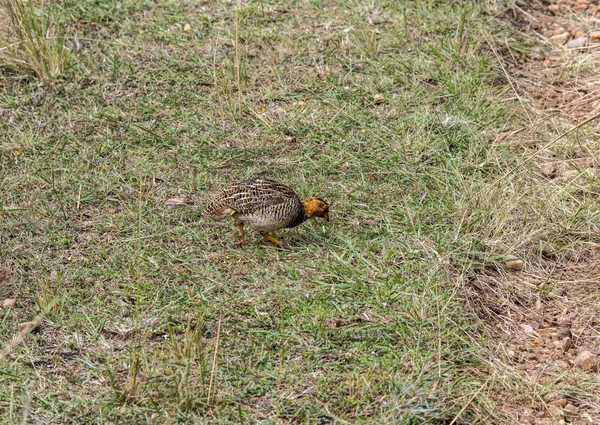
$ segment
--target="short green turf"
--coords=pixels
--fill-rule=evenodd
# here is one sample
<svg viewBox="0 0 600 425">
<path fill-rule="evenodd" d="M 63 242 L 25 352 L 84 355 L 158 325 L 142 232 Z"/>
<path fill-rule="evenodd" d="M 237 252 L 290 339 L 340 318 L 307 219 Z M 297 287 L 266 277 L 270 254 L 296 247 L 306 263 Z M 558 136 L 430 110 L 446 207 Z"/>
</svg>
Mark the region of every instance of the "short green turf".
<svg viewBox="0 0 600 425">
<path fill-rule="evenodd" d="M 493 141 L 513 117 L 492 97 L 506 87 L 480 33 L 489 18 L 480 2 L 267 0 L 227 1 L 68 0 L 48 6 L 56 25 L 63 29 L 70 52 L 65 75 L 50 83 L 7 66 L 0 69 L 0 299 L 16 298 L 16 305 L 1 312 L 0 341 L 5 347 L 18 332 L 18 325 L 42 314 L 40 324 L 0 362 L 0 414 L 10 423 L 68 424 L 151 423 L 289 423 L 416 424 L 489 423 L 478 345 L 472 340 L 479 324 L 462 306 L 455 287 L 464 269 L 477 267 L 482 247 L 473 236 L 463 237 L 460 212 L 473 195 L 514 163 L 513 155 Z M 249 232 L 247 249 L 238 249 L 234 224 L 202 215 L 202 201 L 232 181 L 256 175 L 280 179 L 303 196 L 319 196 L 330 202 L 331 222 L 315 221 L 275 234 L 292 249 L 279 250 Z M 191 204 L 172 208 L 166 200 L 184 196 Z"/>
</svg>

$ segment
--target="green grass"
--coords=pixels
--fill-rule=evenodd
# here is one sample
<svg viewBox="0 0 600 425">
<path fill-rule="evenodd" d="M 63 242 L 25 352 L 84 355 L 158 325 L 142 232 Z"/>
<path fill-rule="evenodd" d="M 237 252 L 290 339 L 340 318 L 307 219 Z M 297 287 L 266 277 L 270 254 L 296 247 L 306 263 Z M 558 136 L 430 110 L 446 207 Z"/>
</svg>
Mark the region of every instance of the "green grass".
<svg viewBox="0 0 600 425">
<path fill-rule="evenodd" d="M 0 298 L 16 298 L 17 305 L 1 312 L 0 341 L 8 344 L 20 324 L 44 313 L 40 325 L 0 361 L 0 413 L 11 423 L 21 423 L 25 414 L 32 423 L 366 423 L 412 424 L 493 423 L 491 403 L 483 390 L 489 376 L 475 337 L 481 328 L 471 312 L 465 311 L 457 292 L 464 271 L 481 267 L 490 255 L 478 217 L 461 222 L 461 212 L 472 196 L 517 162 L 505 146 L 491 143 L 515 118 L 490 97 L 504 88 L 478 34 L 488 19 L 478 2 L 453 3 L 442 1 L 389 2 L 243 1 L 236 16 L 235 2 L 116 1 L 100 0 L 93 2 L 66 1 L 51 7 L 55 22 L 63 28 L 75 57 L 62 80 L 51 86 L 1 69 L 0 129 Z M 278 235 L 293 249 L 284 251 L 265 245 L 253 234 L 246 249 L 235 249 L 234 225 L 202 216 L 202 200 L 232 180 L 262 174 L 288 182 L 302 196 L 319 196 L 331 203 L 331 223 L 313 222 Z M 196 206 L 168 208 L 164 201 L 185 194 Z M 375 104 L 376 93 L 386 100 Z"/>
</svg>

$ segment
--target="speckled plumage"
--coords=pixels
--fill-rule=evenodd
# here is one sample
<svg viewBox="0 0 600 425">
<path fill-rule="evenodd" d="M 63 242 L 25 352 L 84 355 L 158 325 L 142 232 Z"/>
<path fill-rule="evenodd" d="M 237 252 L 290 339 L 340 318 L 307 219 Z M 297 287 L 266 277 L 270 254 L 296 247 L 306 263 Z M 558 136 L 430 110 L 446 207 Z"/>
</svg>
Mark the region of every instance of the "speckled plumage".
<svg viewBox="0 0 600 425">
<path fill-rule="evenodd" d="M 233 217 L 238 223 L 243 246 L 243 226 L 247 225 L 255 229 L 272 242 L 282 247 L 283 245 L 267 234 L 280 229 L 298 226 L 308 218 L 306 207 L 293 190 L 284 184 L 268 178 L 254 178 L 233 183 L 207 203 L 205 211 L 209 214 Z M 328 206 L 324 201 L 318 198 L 310 198 L 312 203 L 318 203 L 315 215 L 328 218 Z"/>
<path fill-rule="evenodd" d="M 230 216 L 243 223 L 263 232 L 272 232 L 283 228 L 297 226 L 307 219 L 302 203 L 299 198 L 291 188 L 274 180 L 263 178 L 255 178 L 236 182 L 227 187 L 207 204 L 206 211 L 211 214 Z"/>
</svg>

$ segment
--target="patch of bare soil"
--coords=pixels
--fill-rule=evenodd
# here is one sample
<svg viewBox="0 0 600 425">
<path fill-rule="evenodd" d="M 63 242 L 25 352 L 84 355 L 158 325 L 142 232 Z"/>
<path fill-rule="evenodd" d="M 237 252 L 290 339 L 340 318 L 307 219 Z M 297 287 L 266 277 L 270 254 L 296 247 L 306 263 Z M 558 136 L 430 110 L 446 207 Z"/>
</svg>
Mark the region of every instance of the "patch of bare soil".
<svg viewBox="0 0 600 425">
<path fill-rule="evenodd" d="M 600 248 L 597 230 L 591 226 L 587 238 L 561 255 L 526 260 L 524 269 L 520 271 L 509 265 L 503 270 L 493 271 L 473 277 L 467 297 L 471 307 L 489 326 L 497 358 L 490 361 L 498 364 L 506 385 L 495 396 L 499 409 L 513 419 L 515 424 L 600 424 Z M 543 127 L 556 135 L 589 119 L 600 113 L 600 3 L 592 0 L 549 0 L 531 1 L 517 0 L 508 8 L 505 16 L 521 32 L 536 39 L 535 45 L 527 52 L 520 50 L 508 40 L 498 51 L 515 96 L 529 116 L 533 136 L 527 141 L 520 140 L 520 148 L 537 150 L 550 140 L 538 141 L 535 136 L 535 126 Z M 600 133 L 599 120 L 590 122 L 586 130 L 595 141 L 579 143 L 572 149 L 544 149 L 535 159 L 538 172 L 534 173 L 537 184 L 563 187 L 585 172 L 593 179 L 600 175 Z"/>
<path fill-rule="evenodd" d="M 598 378 L 600 356 L 600 261 L 562 264 L 552 260 L 541 260 L 534 264 L 527 264 L 524 272 L 505 271 L 479 275 L 472 282 L 469 299 L 473 310 L 488 323 L 501 364 L 507 374 L 518 379 L 511 384 L 525 388 L 529 395 L 526 399 L 515 399 L 515 393 L 501 394 L 503 413 L 509 413 L 516 423 L 546 425 L 564 423 L 596 425 L 600 423 L 600 406 L 598 398 L 589 395 L 598 393 L 600 386 Z"/>
<path fill-rule="evenodd" d="M 508 71 L 525 99 L 533 102 L 533 106 L 547 114 L 555 114 L 577 121 L 587 118 L 591 113 L 600 111 L 600 80 L 598 72 L 600 68 L 600 2 L 585 0 L 567 0 L 551 1 L 545 0 L 536 2 L 517 1 L 513 13 L 513 21 L 524 32 L 534 35 L 538 40 L 537 45 L 532 48 L 528 55 L 517 55 L 508 47 L 504 56 L 509 66 Z"/>
</svg>

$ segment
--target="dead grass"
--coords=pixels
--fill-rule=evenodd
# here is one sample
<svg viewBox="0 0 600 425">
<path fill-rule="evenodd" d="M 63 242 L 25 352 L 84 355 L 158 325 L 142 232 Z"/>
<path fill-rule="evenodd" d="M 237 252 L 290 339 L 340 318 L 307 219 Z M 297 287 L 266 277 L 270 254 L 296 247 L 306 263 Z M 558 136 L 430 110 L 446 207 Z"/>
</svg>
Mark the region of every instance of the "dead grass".
<svg viewBox="0 0 600 425">
<path fill-rule="evenodd" d="M 32 0 L 2 0 L 0 4 L 0 23 L 4 23 L 5 30 L 0 36 L 0 64 L 9 68 L 16 72 L 23 71 L 30 73 L 47 82 L 53 81 L 63 74 L 68 60 L 68 51 L 62 34 L 57 33 L 57 28 L 53 25 L 50 13 L 50 9 L 46 8 L 43 0 L 39 6 Z"/>
<path fill-rule="evenodd" d="M 520 165 L 476 197 L 471 207 L 465 211 L 466 227 L 490 251 L 477 261 L 486 265 L 495 252 L 496 267 L 471 275 L 465 287 L 465 300 L 489 325 L 489 334 L 492 338 L 492 368 L 505 378 L 496 381 L 499 396 L 514 419 L 536 424 L 556 423 L 565 417 L 564 411 L 548 405 L 558 398 L 564 398 L 579 411 L 566 418 L 574 423 L 597 423 L 600 417 L 598 394 L 600 382 L 596 373 L 583 371 L 573 366 L 574 356 L 585 349 L 598 354 L 598 280 L 599 219 L 597 207 L 600 141 L 597 127 L 598 109 L 595 103 L 598 44 L 592 44 L 583 49 L 568 49 L 529 32 L 550 18 L 534 6 L 528 10 L 506 9 L 504 14 L 526 32 L 510 30 L 495 41 L 495 49 L 502 53 L 500 59 L 511 89 L 505 95 L 518 101 L 515 110 L 529 119 L 521 127 L 509 130 L 496 141 L 523 155 Z M 524 272 L 509 272 L 502 262 L 507 255 L 515 255 L 525 260 Z M 577 15 L 569 15 L 577 20 L 569 25 L 569 16 L 557 14 L 552 19 L 575 31 L 583 22 Z M 568 333 L 573 342 L 562 341 Z"/>
</svg>

